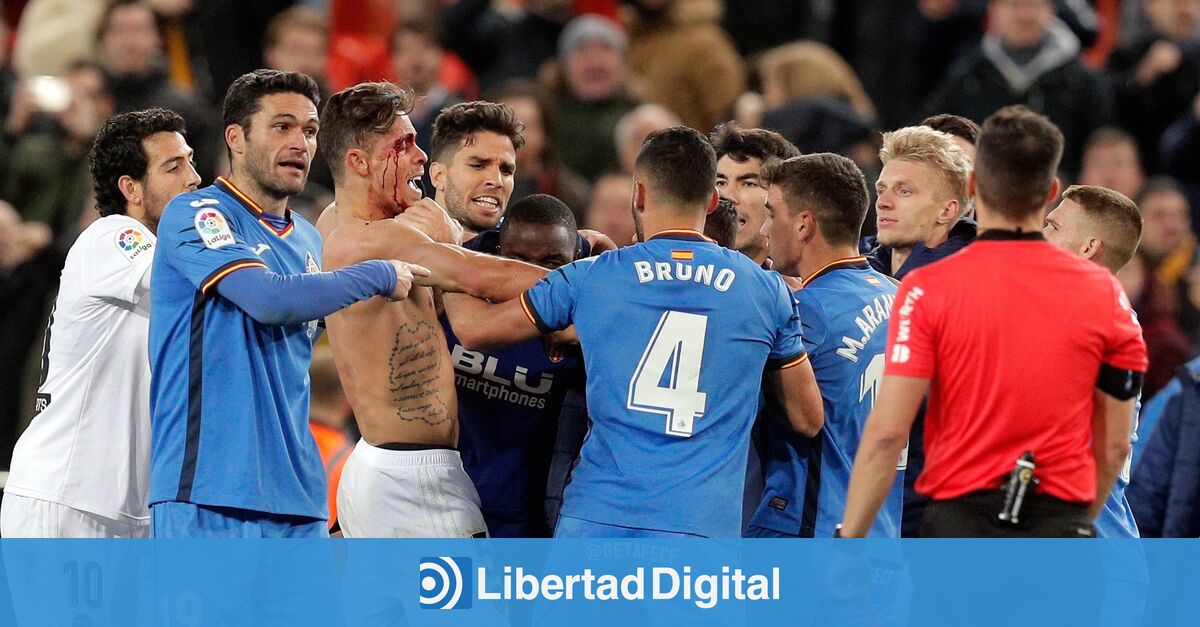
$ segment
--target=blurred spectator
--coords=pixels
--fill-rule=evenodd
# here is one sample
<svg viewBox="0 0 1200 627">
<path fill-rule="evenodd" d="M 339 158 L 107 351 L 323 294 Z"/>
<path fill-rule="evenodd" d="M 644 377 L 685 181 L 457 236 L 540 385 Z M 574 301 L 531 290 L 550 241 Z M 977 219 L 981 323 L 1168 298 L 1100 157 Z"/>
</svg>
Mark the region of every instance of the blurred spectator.
<svg viewBox="0 0 1200 627">
<path fill-rule="evenodd" d="M 1195 166 L 1196 155 L 1200 153 L 1200 96 L 1198 96 L 1189 109 L 1164 131 L 1159 146 L 1159 162 L 1166 174 L 1175 178 L 1184 188 L 1192 210 L 1192 224 L 1195 233 L 1200 237 L 1200 169 Z"/>
<path fill-rule="evenodd" d="M 1078 38 L 1056 17 L 1053 0 L 989 0 L 989 27 L 979 48 L 956 64 L 924 107 L 927 113 L 955 113 L 979 122 L 1001 107 L 1012 104 L 1023 104 L 1044 114 L 1062 130 L 1066 142 L 1061 168 L 1072 178 L 1079 172 L 1083 144 L 1094 130 L 1110 122 L 1112 118 L 1111 94 L 1104 78 L 1083 65 L 1079 58 L 1080 46 Z"/>
<path fill-rule="evenodd" d="M 572 0 L 526 0 L 523 7 L 510 5 L 511 11 L 501 12 L 491 0 L 450 0 L 441 12 L 441 29 L 445 45 L 465 61 L 477 75 L 481 88 L 485 91 L 513 78 L 535 78 L 542 64 L 553 57 L 564 25 L 571 16 Z"/>
<path fill-rule="evenodd" d="M 1197 26 L 1200 21 L 1200 0 L 1145 0 L 1144 5 L 1150 28 L 1114 51 L 1110 58 L 1108 68 L 1115 82 L 1117 118 L 1122 127 L 1134 135 L 1149 170 L 1153 173 L 1161 172 L 1157 150 L 1160 137 L 1169 124 L 1187 111 L 1200 89 L 1200 45 L 1196 40 Z"/>
<path fill-rule="evenodd" d="M 743 56 L 747 56 L 794 40 L 800 37 L 814 37 L 813 26 L 817 15 L 813 5 L 822 3 L 809 0 L 738 0 L 726 3 L 722 24 Z"/>
<path fill-rule="evenodd" d="M 424 152 L 429 153 L 434 121 L 442 109 L 464 101 L 445 86 L 437 81 L 445 55 L 430 27 L 420 22 L 404 22 L 398 28 L 392 41 L 391 58 L 396 83 L 409 86 L 417 97 L 416 104 L 408 116 L 417 133 L 417 144 Z"/>
<path fill-rule="evenodd" d="M 1191 355 L 1191 344 L 1176 322 L 1173 308 L 1161 285 L 1154 278 L 1140 252 L 1117 275 L 1139 318 L 1147 348 L 1149 363 L 1143 391 L 1144 397 L 1149 398 L 1166 384 L 1177 370 Z"/>
<path fill-rule="evenodd" d="M 166 69 L 162 36 L 155 14 L 150 4 L 141 0 L 114 0 L 103 13 L 98 28 L 99 58 L 108 76 L 110 92 L 115 100 L 116 112 L 138 110 L 156 106 L 179 112 L 186 120 L 188 132 L 187 141 L 195 149 L 195 168 L 205 181 L 214 178 L 217 161 L 223 143 L 215 116 L 202 102 L 172 86 Z"/>
<path fill-rule="evenodd" d="M 510 202 L 514 203 L 527 196 L 534 194 L 546 194 L 556 197 L 569 207 L 576 218 L 577 222 L 581 222 L 586 209 L 588 190 L 587 182 L 564 166 L 555 155 L 549 142 L 551 124 L 537 84 L 523 80 L 514 80 L 502 85 L 493 93 L 488 96 L 490 100 L 509 105 L 525 127 L 523 133 L 526 142 L 517 152 L 517 167 L 514 187 Z"/>
<path fill-rule="evenodd" d="M 31 350 L 44 329 L 48 302 L 54 292 L 64 256 L 56 253 L 51 243 L 54 234 L 42 222 L 22 222 L 19 214 L 7 203 L 0 201 L 0 318 L 5 322 L 0 327 L 0 397 L 0 468 L 7 469 L 17 437 L 26 420 L 32 413 L 32 393 L 37 385 L 27 385 L 25 373 L 30 365 Z"/>
<path fill-rule="evenodd" d="M 17 76 L 10 61 L 8 53 L 9 49 L 9 29 L 4 20 L 0 18 L 0 120 L 7 119 L 10 102 L 15 92 L 17 81 Z"/>
<path fill-rule="evenodd" d="M 310 428 L 317 443 L 326 474 L 328 489 L 329 522 L 331 526 L 337 519 L 337 492 L 343 466 L 355 443 L 350 438 L 346 428 L 352 423 L 350 406 L 345 397 L 331 349 L 326 343 L 314 348 L 309 371 L 311 387 L 309 420 Z"/>
<path fill-rule="evenodd" d="M 1188 363 L 1168 385 L 1145 406 L 1142 423 L 1151 428 L 1141 436 L 1147 442 L 1135 459 L 1132 480 L 1127 493 L 1142 537 L 1183 537 L 1194 538 L 1200 535 L 1200 358 Z"/>
<path fill-rule="evenodd" d="M 21 76 L 47 75 L 61 76 L 72 63 L 93 57 L 96 29 L 106 5 L 105 0 L 30 0 L 21 15 L 17 30 L 20 34 L 13 49 L 13 64 Z"/>
<path fill-rule="evenodd" d="M 1103 187 L 1117 191 L 1129 198 L 1135 198 L 1145 182 L 1145 176 L 1139 156 L 1139 149 L 1135 138 L 1126 131 L 1112 127 L 1102 127 L 1094 132 L 1084 146 L 1079 184 Z"/>
<path fill-rule="evenodd" d="M 264 36 L 271 18 L 296 3 L 296 0 L 149 0 L 154 3 L 167 2 L 189 2 L 194 5 L 186 17 L 186 34 L 188 50 L 198 86 L 198 97 L 219 107 L 228 88 L 236 78 L 247 72 L 263 67 Z M 184 111 L 175 109 L 186 117 L 189 133 L 188 143 L 195 148 L 199 156 L 200 148 L 190 137 L 195 125 Z M 215 148 L 224 153 L 223 141 L 218 141 Z M 356 4 L 364 4 L 367 0 L 352 0 Z M 203 178 L 208 180 L 203 171 L 197 168 Z M 220 139 L 220 130 L 215 134 Z"/>
<path fill-rule="evenodd" d="M 723 7 L 721 0 L 630 0 L 633 10 L 629 23 L 630 43 L 628 61 L 632 91 L 642 99 L 660 104 L 677 114 L 686 125 L 706 133 L 718 123 L 728 119 L 734 102 L 745 91 L 746 81 L 743 63 L 730 39 L 719 24 Z"/>
<path fill-rule="evenodd" d="M 596 181 L 602 174 L 617 171 L 619 164 L 613 141 L 613 134 L 618 120 L 635 106 L 625 88 L 625 56 L 627 40 L 619 25 L 605 18 L 589 15 L 573 19 L 564 30 L 559 41 L 560 76 L 549 76 L 547 83 L 554 126 L 550 142 L 566 166 L 590 182 Z"/>
<path fill-rule="evenodd" d="M 850 65 L 841 56 L 825 45 L 815 42 L 798 42 L 774 49 L 763 55 L 759 67 L 763 88 L 763 104 L 766 109 L 758 126 L 778 131 L 804 153 L 831 152 L 850 156 L 865 170 L 876 159 L 873 136 L 876 129 L 874 107 Z"/>
<path fill-rule="evenodd" d="M 1179 186 L 1171 178 L 1157 177 L 1148 182 L 1136 199 L 1143 218 L 1144 226 L 1139 251 L 1148 264 L 1149 268 L 1174 307 L 1186 297 L 1185 276 L 1190 269 L 1195 256 L 1196 239 L 1191 230 L 1189 205 Z"/>
<path fill-rule="evenodd" d="M 961 147 L 973 163 L 976 153 L 975 145 L 980 129 L 979 125 L 969 119 L 960 116 L 949 114 L 936 114 L 923 120 L 920 124 L 951 135 L 954 139 L 955 143 Z"/>
<path fill-rule="evenodd" d="M 683 124 L 678 116 L 661 106 L 654 104 L 643 104 L 621 117 L 614 130 L 614 139 L 622 173 L 632 176 L 636 159 L 646 138 L 650 133 Z"/>
<path fill-rule="evenodd" d="M 325 74 L 328 61 L 328 30 L 326 16 L 311 7 L 299 5 L 283 11 L 272 18 L 265 31 L 263 53 L 264 67 L 281 70 L 301 72 L 315 79 L 321 89 L 322 98 L 330 96 Z"/>
<path fill-rule="evenodd" d="M 635 234 L 635 227 L 632 215 L 632 178 L 623 174 L 614 174 L 602 177 L 593 185 L 589 204 L 583 225 L 584 228 L 599 231 L 607 235 L 619 246 L 626 246 L 633 242 Z"/>
<path fill-rule="evenodd" d="M 85 62 L 76 62 L 66 73 L 64 78 L 34 77 L 21 82 L 12 100 L 5 126 L 5 136 L 12 139 L 6 153 L 3 177 L 0 181 L 0 195 L 18 208 L 24 220 L 43 223 L 52 230 L 64 254 L 77 232 L 80 215 L 91 197 L 91 181 L 87 166 L 87 155 L 95 134 L 106 117 L 114 113 L 113 100 L 107 88 L 101 67 Z"/>
</svg>

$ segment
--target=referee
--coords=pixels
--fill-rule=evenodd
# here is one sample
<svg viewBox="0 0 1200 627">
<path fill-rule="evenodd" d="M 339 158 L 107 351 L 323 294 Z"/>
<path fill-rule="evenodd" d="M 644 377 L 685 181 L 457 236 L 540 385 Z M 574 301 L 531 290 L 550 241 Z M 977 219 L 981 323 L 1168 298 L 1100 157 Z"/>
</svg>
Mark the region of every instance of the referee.
<svg viewBox="0 0 1200 627">
<path fill-rule="evenodd" d="M 865 536 L 894 478 L 895 468 L 920 401 L 929 393 L 925 438 L 926 465 L 915 489 L 931 499 L 920 528 L 923 537 L 1092 537 L 1093 523 L 1128 452 L 1133 407 L 1147 364 L 1145 346 L 1128 301 L 1114 277 L 1105 269 L 1048 244 L 1041 234 L 1043 207 L 1059 193 L 1055 174 L 1063 149 L 1063 135 L 1048 119 L 1021 106 L 1003 108 L 984 123 L 977 143 L 977 158 L 970 182 L 982 234 L 960 254 L 907 274 L 897 293 L 882 386 L 854 463 L 841 536 Z M 1032 478 L 1022 492 L 1006 489 L 1011 477 L 1030 476 L 1015 470 L 1020 459 L 1033 466 Z"/>
</svg>

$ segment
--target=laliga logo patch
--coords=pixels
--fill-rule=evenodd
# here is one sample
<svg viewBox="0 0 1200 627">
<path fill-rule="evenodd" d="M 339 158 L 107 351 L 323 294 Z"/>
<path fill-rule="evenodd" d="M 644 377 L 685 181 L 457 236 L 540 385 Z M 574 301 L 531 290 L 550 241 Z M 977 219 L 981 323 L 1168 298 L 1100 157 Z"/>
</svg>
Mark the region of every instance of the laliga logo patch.
<svg viewBox="0 0 1200 627">
<path fill-rule="evenodd" d="M 470 558 L 441 556 L 421 558 L 419 566 L 419 600 L 421 609 L 469 609 L 472 604 L 471 588 L 472 564 Z"/>
<path fill-rule="evenodd" d="M 130 262 L 143 253 L 153 248 L 153 244 L 148 239 L 140 230 L 131 227 L 117 232 L 115 241 L 117 246 L 120 251 Z"/>
<path fill-rule="evenodd" d="M 211 249 L 215 249 L 234 244 L 235 240 L 224 216 L 215 209 L 205 209 L 198 212 L 195 217 L 195 227 L 205 246 Z"/>
</svg>

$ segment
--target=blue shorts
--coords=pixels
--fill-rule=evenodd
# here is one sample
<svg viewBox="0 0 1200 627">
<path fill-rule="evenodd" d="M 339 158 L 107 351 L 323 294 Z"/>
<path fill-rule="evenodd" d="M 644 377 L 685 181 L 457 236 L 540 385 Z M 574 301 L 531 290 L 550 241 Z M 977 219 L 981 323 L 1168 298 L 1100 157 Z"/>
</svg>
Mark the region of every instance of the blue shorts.
<svg viewBox="0 0 1200 627">
<path fill-rule="evenodd" d="M 560 516 L 554 535 L 555 538 L 694 538 L 701 537 L 694 534 L 659 530 L 645 529 L 599 523 L 577 518 L 565 516 Z"/>
<path fill-rule="evenodd" d="M 201 505 L 182 502 L 162 502 L 151 505 L 151 536 L 158 538 L 328 538 L 328 529 L 326 520 L 307 517 L 275 514 L 235 508 Z"/>
<path fill-rule="evenodd" d="M 795 534 L 788 534 L 764 527 L 756 525 L 748 525 L 743 534 L 743 538 L 797 538 L 801 536 Z"/>
</svg>

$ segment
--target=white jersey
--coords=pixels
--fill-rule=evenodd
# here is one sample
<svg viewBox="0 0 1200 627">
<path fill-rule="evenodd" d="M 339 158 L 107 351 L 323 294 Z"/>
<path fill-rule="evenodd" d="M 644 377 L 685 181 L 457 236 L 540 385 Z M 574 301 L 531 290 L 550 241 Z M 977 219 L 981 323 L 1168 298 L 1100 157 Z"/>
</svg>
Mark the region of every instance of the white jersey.
<svg viewBox="0 0 1200 627">
<path fill-rule="evenodd" d="M 82 232 L 66 257 L 59 293 L 50 320 L 42 362 L 42 378 L 36 399 L 35 416 L 14 449 L 6 493 L 44 500 L 118 520 L 147 520 L 150 431 L 149 394 L 151 374 L 147 349 L 150 311 L 149 276 L 156 238 L 146 226 L 126 215 L 110 215 L 97 220 Z"/>
</svg>

